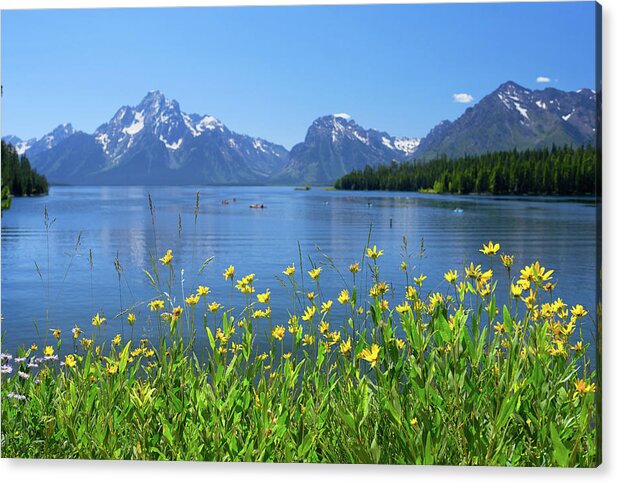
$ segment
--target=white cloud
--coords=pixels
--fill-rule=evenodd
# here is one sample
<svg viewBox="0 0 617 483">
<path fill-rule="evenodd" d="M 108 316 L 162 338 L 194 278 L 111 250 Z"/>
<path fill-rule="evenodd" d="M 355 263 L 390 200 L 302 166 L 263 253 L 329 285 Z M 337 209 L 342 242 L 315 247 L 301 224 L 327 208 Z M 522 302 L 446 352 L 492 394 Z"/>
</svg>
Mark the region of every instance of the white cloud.
<svg viewBox="0 0 617 483">
<path fill-rule="evenodd" d="M 469 103 L 473 101 L 473 96 L 467 93 L 457 93 L 453 94 L 453 101 L 459 103 Z"/>
<path fill-rule="evenodd" d="M 551 82 L 551 78 L 544 76 L 539 76 L 536 78 L 536 82 L 539 83 L 547 83 Z"/>
</svg>

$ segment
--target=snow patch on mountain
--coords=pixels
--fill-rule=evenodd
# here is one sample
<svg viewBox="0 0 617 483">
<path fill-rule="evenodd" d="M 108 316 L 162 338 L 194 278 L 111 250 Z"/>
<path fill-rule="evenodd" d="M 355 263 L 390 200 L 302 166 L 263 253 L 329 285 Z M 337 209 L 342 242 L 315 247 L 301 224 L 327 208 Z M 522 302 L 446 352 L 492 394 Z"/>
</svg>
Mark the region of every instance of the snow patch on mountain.
<svg viewBox="0 0 617 483">
<path fill-rule="evenodd" d="M 175 150 L 179 149 L 182 144 L 183 140 L 181 137 L 178 141 L 174 143 L 170 143 L 161 135 L 160 134 L 159 139 L 162 143 L 163 142 L 168 149 Z"/>
<path fill-rule="evenodd" d="M 518 102 L 514 102 L 515 107 L 516 109 L 523 117 L 529 121 L 529 117 L 527 113 L 527 109 L 523 108 Z"/>
<path fill-rule="evenodd" d="M 562 116 L 561 116 L 563 120 L 567 122 L 574 113 L 575 111 L 575 109 L 573 109 L 569 114 Z"/>
<path fill-rule="evenodd" d="M 130 135 L 134 135 L 141 131 L 144 127 L 144 116 L 143 112 L 136 112 L 134 115 L 134 119 L 132 123 L 129 127 L 122 129 L 123 132 Z"/>
<path fill-rule="evenodd" d="M 397 150 L 402 151 L 406 153 L 406 155 L 410 155 L 414 153 L 420 143 L 420 138 L 410 138 L 404 137 L 402 138 L 395 138 L 394 146 Z"/>
<path fill-rule="evenodd" d="M 224 125 L 216 118 L 212 116 L 206 115 L 200 121 L 196 126 L 196 129 L 200 136 L 200 134 L 207 130 L 213 130 L 217 129 L 222 130 Z"/>
</svg>

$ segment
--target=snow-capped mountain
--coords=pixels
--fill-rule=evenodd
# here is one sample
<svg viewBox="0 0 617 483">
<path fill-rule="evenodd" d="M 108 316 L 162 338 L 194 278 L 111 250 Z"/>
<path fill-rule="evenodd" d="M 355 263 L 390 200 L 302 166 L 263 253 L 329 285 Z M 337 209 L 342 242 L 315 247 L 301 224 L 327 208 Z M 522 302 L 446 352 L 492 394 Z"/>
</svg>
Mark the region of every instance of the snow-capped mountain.
<svg viewBox="0 0 617 483">
<path fill-rule="evenodd" d="M 13 135 L 8 135 L 1 138 L 6 143 L 10 144 L 14 146 L 18 155 L 23 155 L 30 146 L 36 141 L 36 137 L 28 140 L 23 140 L 17 136 Z"/>
<path fill-rule="evenodd" d="M 150 91 L 137 106 L 122 106 L 109 121 L 103 124 L 92 134 L 74 132 L 62 141 L 54 143 L 45 151 L 34 150 L 35 144 L 26 151 L 34 167 L 47 176 L 50 182 L 60 183 L 151 184 L 181 184 L 196 183 L 209 184 L 262 183 L 270 176 L 281 169 L 287 160 L 288 154 L 286 148 L 261 139 L 235 133 L 227 128 L 220 120 L 208 115 L 204 116 L 183 113 L 177 101 L 168 99 L 160 91 Z M 56 140 L 59 134 L 55 131 L 49 134 Z"/>
<path fill-rule="evenodd" d="M 580 89 L 574 92 L 567 92 L 552 88 L 540 90 L 530 90 L 510 81 L 499 86 L 495 91 L 481 99 L 477 104 L 469 108 L 455 122 L 445 121 L 437 125 L 421 142 L 414 154 L 415 158 L 430 158 L 445 154 L 452 157 L 502 150 L 536 148 L 545 146 L 570 144 L 579 145 L 588 143 L 595 144 L 597 124 L 596 92 L 589 89 Z"/>
<path fill-rule="evenodd" d="M 58 125 L 54 130 L 38 139 L 34 138 L 26 140 L 21 140 L 19 137 L 11 135 L 2 137 L 2 140 L 13 145 L 16 148 L 17 154 L 22 155 L 27 153 L 28 156 L 45 151 L 52 148 L 76 132 L 70 123 Z"/>
<path fill-rule="evenodd" d="M 410 157 L 418 146 L 419 140 L 414 138 L 396 138 L 384 132 L 361 127 L 346 112 L 321 117 L 315 120 L 309 128 L 304 141 L 294 146 L 289 154 L 289 161 L 283 170 L 275 178 L 281 182 L 298 181 L 309 183 L 330 183 L 353 169 L 363 168 L 367 165 L 375 166 L 380 164 L 403 160 Z"/>
<path fill-rule="evenodd" d="M 98 127 L 93 134 L 75 131 L 69 123 L 61 125 L 40 139 L 23 140 L 13 135 L 2 138 L 15 146 L 19 154 L 26 154 L 35 168 L 53 183 L 86 184 L 206 184 L 331 183 L 351 170 L 411 159 L 428 159 L 446 154 L 451 157 L 503 150 L 532 148 L 555 145 L 595 143 L 599 120 L 597 94 L 589 88 L 567 93 L 553 88 L 529 90 L 509 80 L 468 109 L 457 120 L 440 122 L 422 139 L 393 137 L 387 133 L 359 126 L 348 114 L 340 113 L 320 117 L 311 124 L 303 142 L 295 145 L 290 152 L 280 145 L 231 131 L 218 119 L 210 115 L 185 114 L 175 100 L 167 99 L 160 91 L 150 91 L 137 106 L 122 106 L 108 122 Z"/>
</svg>

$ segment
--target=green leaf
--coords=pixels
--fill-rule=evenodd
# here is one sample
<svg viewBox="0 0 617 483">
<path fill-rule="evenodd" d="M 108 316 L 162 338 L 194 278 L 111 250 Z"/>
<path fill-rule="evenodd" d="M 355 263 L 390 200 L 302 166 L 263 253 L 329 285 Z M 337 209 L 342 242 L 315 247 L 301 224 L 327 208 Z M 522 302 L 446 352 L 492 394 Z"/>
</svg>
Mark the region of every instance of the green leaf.
<svg viewBox="0 0 617 483">
<path fill-rule="evenodd" d="M 550 426 L 550 434 L 553 445 L 553 455 L 558 464 L 563 467 L 568 466 L 569 454 L 568 450 L 561 440 L 553 422 L 551 422 L 549 428 Z"/>
<path fill-rule="evenodd" d="M 427 435 L 426 442 L 424 450 L 424 464 L 427 465 L 433 465 L 434 463 L 434 458 L 432 442 L 431 435 L 430 431 Z"/>
<path fill-rule="evenodd" d="M 206 329 L 210 345 L 212 350 L 216 349 L 215 348 L 215 340 L 213 335 L 209 327 L 206 327 Z"/>
<path fill-rule="evenodd" d="M 513 324 L 512 319 L 507 307 L 504 304 L 503 309 L 503 313 L 504 327 L 505 325 L 507 331 L 510 332 L 513 330 Z"/>
</svg>

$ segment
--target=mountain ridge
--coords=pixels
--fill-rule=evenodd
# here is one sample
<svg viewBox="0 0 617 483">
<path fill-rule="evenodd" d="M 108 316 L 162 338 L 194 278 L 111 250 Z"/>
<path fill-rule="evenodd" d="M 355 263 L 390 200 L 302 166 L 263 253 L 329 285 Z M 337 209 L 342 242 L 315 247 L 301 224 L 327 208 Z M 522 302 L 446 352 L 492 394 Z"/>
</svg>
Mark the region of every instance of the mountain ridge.
<svg viewBox="0 0 617 483">
<path fill-rule="evenodd" d="M 22 140 L 16 136 L 6 136 L 1 139 L 14 144 L 19 154 L 27 154 L 34 167 L 53 183 L 84 184 L 296 184 L 329 184 L 353 169 L 411 160 L 428 160 L 445 155 L 452 157 L 518 148 L 522 149 L 565 144 L 580 145 L 595 142 L 596 128 L 599 124 L 596 92 L 586 88 L 575 91 L 563 91 L 550 87 L 540 90 L 532 90 L 508 80 L 469 107 L 456 120 L 440 122 L 421 139 L 392 136 L 386 132 L 360 126 L 348 113 L 337 113 L 318 117 L 309 125 L 304 140 L 289 149 L 264 139 L 234 132 L 215 116 L 183 113 L 178 102 L 167 98 L 158 90 L 149 91 L 136 106 L 121 106 L 111 118 L 90 134 L 75 130 L 70 123 L 60 125 L 39 139 Z"/>
</svg>

